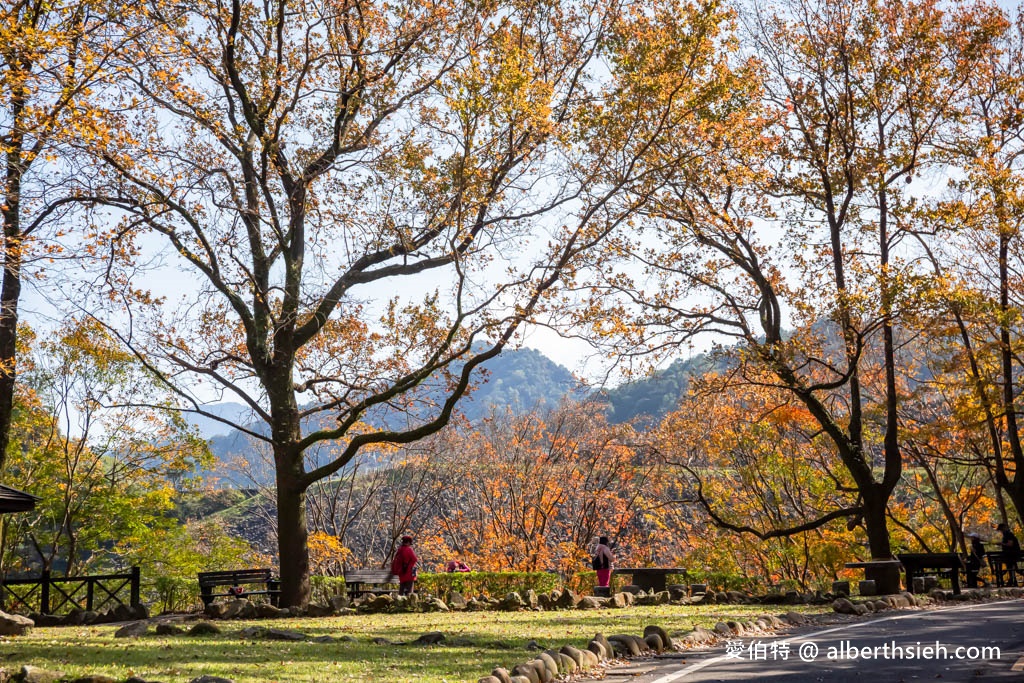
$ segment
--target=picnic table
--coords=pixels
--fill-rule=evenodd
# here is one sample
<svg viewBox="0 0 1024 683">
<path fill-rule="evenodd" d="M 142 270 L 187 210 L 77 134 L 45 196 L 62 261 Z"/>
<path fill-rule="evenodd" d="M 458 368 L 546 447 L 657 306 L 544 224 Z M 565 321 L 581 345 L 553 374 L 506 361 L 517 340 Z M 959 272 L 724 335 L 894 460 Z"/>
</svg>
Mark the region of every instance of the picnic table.
<svg viewBox="0 0 1024 683">
<path fill-rule="evenodd" d="M 1012 586 L 1018 586 L 1017 573 L 1021 571 L 1018 563 L 1019 558 L 1006 555 L 1002 550 L 985 552 L 985 556 L 992 571 L 995 582 L 997 587 Z"/>
<path fill-rule="evenodd" d="M 966 572 L 966 568 L 961 557 L 956 553 L 898 553 L 896 557 L 902 564 L 905 570 L 907 588 L 911 593 L 915 592 L 914 585 L 914 578 L 919 575 L 937 575 L 950 579 L 953 593 L 957 595 L 961 593 L 959 576 L 961 571 Z"/>
<path fill-rule="evenodd" d="M 631 575 L 632 583 L 646 592 L 660 592 L 666 590 L 667 582 L 665 578 L 669 575 L 687 575 L 687 570 L 683 568 L 660 568 L 649 567 L 645 568 L 617 568 L 612 571 L 613 575 Z"/>
</svg>

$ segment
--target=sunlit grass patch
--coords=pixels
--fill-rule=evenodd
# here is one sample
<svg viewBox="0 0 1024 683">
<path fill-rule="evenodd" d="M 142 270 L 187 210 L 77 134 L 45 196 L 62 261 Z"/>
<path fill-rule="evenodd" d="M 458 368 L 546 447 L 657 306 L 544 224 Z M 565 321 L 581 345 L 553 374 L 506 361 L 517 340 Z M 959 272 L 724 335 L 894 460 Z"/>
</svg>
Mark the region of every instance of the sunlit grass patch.
<svg viewBox="0 0 1024 683">
<path fill-rule="evenodd" d="M 568 643 L 582 648 L 596 632 L 641 634 L 645 625 L 659 624 L 676 636 L 699 626 L 712 627 L 717 621 L 753 619 L 762 614 L 779 612 L 778 608 L 733 605 L 667 606 L 612 610 L 499 613 L 495 612 L 365 615 L 259 621 L 218 622 L 224 633 L 210 636 L 146 636 L 136 639 L 115 639 L 115 626 L 39 628 L 27 636 L 0 641 L 1 666 L 11 671 L 27 664 L 76 676 L 100 672 L 123 680 L 133 675 L 164 683 L 183 683 L 203 674 L 222 676 L 240 683 L 352 681 L 446 683 L 477 680 L 496 666 L 510 667 L 533 656 L 527 645 L 534 640 L 541 648 L 558 647 Z M 299 631 L 311 637 L 332 636 L 333 642 L 292 642 L 245 638 L 239 633 L 250 625 Z M 422 634 L 434 630 L 443 632 L 447 640 L 439 645 L 409 645 Z M 822 612 L 824 608 L 802 607 L 801 612 Z"/>
</svg>

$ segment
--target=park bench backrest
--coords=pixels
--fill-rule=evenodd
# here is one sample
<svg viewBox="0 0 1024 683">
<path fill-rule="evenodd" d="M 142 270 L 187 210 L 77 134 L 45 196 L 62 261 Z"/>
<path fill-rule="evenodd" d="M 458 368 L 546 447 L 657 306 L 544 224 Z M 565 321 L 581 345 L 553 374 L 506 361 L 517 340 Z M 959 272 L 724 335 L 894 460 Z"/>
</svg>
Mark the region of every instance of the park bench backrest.
<svg viewBox="0 0 1024 683">
<path fill-rule="evenodd" d="M 357 569 L 344 571 L 344 578 L 347 583 L 360 582 L 358 583 L 378 584 L 399 583 L 399 579 L 388 570 Z"/>
<path fill-rule="evenodd" d="M 271 569 L 250 569 L 246 570 L 221 571 L 213 572 L 198 572 L 198 581 L 200 586 L 210 586 L 225 585 L 234 586 L 255 583 L 267 583 L 273 581 L 273 573 Z"/>
</svg>

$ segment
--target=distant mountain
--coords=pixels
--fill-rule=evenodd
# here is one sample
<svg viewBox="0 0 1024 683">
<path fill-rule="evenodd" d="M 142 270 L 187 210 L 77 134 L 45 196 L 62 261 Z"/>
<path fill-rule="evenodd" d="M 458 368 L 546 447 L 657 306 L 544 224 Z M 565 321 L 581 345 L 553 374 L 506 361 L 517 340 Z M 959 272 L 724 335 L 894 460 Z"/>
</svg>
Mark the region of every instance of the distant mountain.
<svg viewBox="0 0 1024 683">
<path fill-rule="evenodd" d="M 468 420 L 472 422 L 486 416 L 493 407 L 510 407 L 515 410 L 529 410 L 539 406 L 555 407 L 565 396 L 573 395 L 582 398 L 586 395 L 580 382 L 564 367 L 555 363 L 538 351 L 531 349 L 518 349 L 505 352 L 483 365 L 484 373 L 478 375 L 477 385 L 468 397 L 460 401 L 459 409 Z"/>
<path fill-rule="evenodd" d="M 494 407 L 525 411 L 540 407 L 554 407 L 568 395 L 581 400 L 589 396 L 608 402 L 608 418 L 613 424 L 637 420 L 648 423 L 656 422 L 675 406 L 688 389 L 690 378 L 716 368 L 716 362 L 704 355 L 675 362 L 666 369 L 647 378 L 595 394 L 588 392 L 571 373 L 536 350 L 518 349 L 505 352 L 484 364 L 484 372 L 476 374 L 476 385 L 471 394 L 460 402 L 458 408 L 470 423 L 486 417 Z M 269 462 L 255 456 L 253 448 L 261 448 L 240 432 L 209 418 L 192 416 L 188 418 L 210 442 L 211 449 L 220 462 L 213 473 L 225 486 L 249 486 L 253 480 L 268 481 L 273 477 Z M 224 403 L 206 406 L 206 410 L 227 419 L 238 420 L 240 424 L 249 424 L 253 432 L 266 433 L 266 425 L 252 422 L 250 409 L 238 403 Z M 257 470 L 244 475 L 230 467 L 230 462 L 246 462 Z M 388 425 L 394 417 L 383 414 L 369 421 Z"/>
<path fill-rule="evenodd" d="M 540 405 L 555 406 L 565 396 L 577 393 L 582 397 L 581 383 L 565 368 L 555 363 L 538 351 L 531 349 L 518 349 L 507 351 L 483 364 L 474 374 L 476 385 L 470 395 L 459 403 L 459 409 L 468 420 L 474 421 L 488 414 L 492 406 L 511 406 L 518 409 L 528 410 Z M 187 415 L 185 419 L 199 430 L 200 435 L 228 446 L 237 445 L 239 434 L 229 426 L 212 418 L 196 415 Z M 251 409 L 239 403 L 228 402 L 203 406 L 206 411 L 243 425 L 255 422 Z M 258 428 L 253 431 L 265 431 Z"/>
<path fill-rule="evenodd" d="M 688 391 L 690 379 L 716 369 L 721 369 L 721 362 L 715 360 L 710 356 L 703 354 L 689 359 L 675 361 L 667 368 L 657 372 L 650 377 L 621 385 L 606 391 L 602 394 L 609 404 L 608 418 L 611 423 L 616 424 L 639 420 L 646 423 L 656 423 L 666 414 L 675 408 L 681 398 Z"/>
<path fill-rule="evenodd" d="M 202 406 L 206 411 L 237 424 L 248 424 L 253 422 L 253 414 L 251 408 L 240 403 L 226 402 Z M 230 426 L 217 420 L 201 415 L 187 414 L 185 418 L 187 422 L 196 427 L 203 438 L 210 439 L 219 436 L 232 434 L 236 431 Z"/>
</svg>

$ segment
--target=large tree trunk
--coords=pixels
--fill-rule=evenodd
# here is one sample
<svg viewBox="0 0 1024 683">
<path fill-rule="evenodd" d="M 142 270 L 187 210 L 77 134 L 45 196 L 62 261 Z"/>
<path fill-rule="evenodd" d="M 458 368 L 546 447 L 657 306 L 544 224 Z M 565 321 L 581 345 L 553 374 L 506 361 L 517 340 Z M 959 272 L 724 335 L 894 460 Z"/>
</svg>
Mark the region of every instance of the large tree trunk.
<svg viewBox="0 0 1024 683">
<path fill-rule="evenodd" d="M 12 418 L 16 379 L 16 358 L 18 310 L 21 287 L 21 251 L 20 238 L 7 236 L 5 240 L 3 280 L 0 292 L 0 472 L 2 472 L 10 439 L 10 427 Z"/>
<path fill-rule="evenodd" d="M 1000 233 L 999 256 L 1000 300 L 1000 360 L 1002 379 L 1002 397 L 1007 440 L 1010 459 L 1014 467 L 1014 475 L 1010 477 L 1002 460 L 997 461 L 997 482 L 1006 491 L 1020 516 L 1024 520 L 1024 447 L 1022 447 L 1017 416 L 1015 392 L 1017 384 L 1015 380 L 1013 343 L 1010 321 L 1012 313 L 1009 295 L 1010 283 L 1009 248 L 1013 233 L 1004 226 Z"/>
<path fill-rule="evenodd" d="M 7 177 L 2 209 L 4 235 L 2 284 L 0 288 L 0 475 L 3 472 L 10 438 L 10 427 L 13 410 L 16 376 L 16 358 L 18 310 L 21 287 L 22 252 L 23 248 L 20 219 L 20 197 L 22 168 L 19 156 L 12 154 L 12 158 L 8 160 Z"/>
<path fill-rule="evenodd" d="M 867 535 L 871 559 L 888 559 L 892 558 L 889 532 L 886 514 L 887 504 L 890 493 L 884 486 L 876 485 L 862 489 L 864 522 Z M 864 573 L 867 578 L 875 581 L 878 594 L 886 595 L 900 592 L 900 575 L 898 567 L 894 567 L 872 568 Z"/>
<path fill-rule="evenodd" d="M 868 539 L 868 545 L 872 559 L 886 559 L 891 558 L 890 536 L 888 527 L 886 514 L 888 495 L 883 493 L 880 487 L 874 486 L 862 490 L 864 523 Z"/>
<path fill-rule="evenodd" d="M 302 606 L 308 604 L 310 593 L 307 516 L 306 511 L 306 491 L 301 482 L 301 455 L 275 446 L 275 460 L 277 464 L 277 490 L 278 540 L 281 586 L 282 591 L 280 601 L 281 607 Z"/>
</svg>

